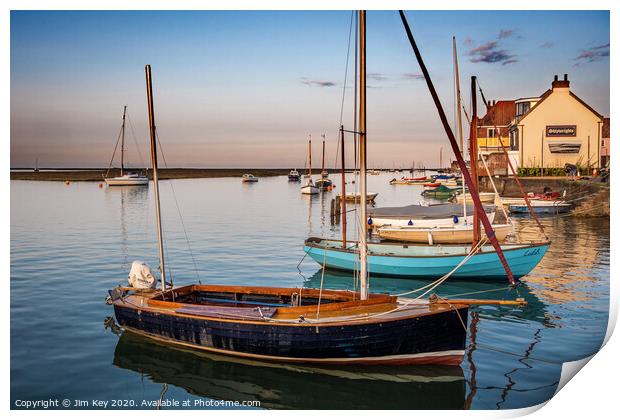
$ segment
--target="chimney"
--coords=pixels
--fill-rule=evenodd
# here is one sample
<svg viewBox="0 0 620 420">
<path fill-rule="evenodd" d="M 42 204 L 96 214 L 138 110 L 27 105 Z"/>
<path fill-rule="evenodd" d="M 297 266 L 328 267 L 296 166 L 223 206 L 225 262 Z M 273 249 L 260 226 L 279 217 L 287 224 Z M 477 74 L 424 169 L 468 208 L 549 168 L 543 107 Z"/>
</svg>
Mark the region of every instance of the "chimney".
<svg viewBox="0 0 620 420">
<path fill-rule="evenodd" d="M 570 84 L 569 80 L 568 79 L 568 74 L 564 74 L 564 78 L 563 80 L 559 80 L 557 75 L 554 76 L 554 79 L 552 83 L 552 90 L 558 88 L 569 88 Z"/>
</svg>

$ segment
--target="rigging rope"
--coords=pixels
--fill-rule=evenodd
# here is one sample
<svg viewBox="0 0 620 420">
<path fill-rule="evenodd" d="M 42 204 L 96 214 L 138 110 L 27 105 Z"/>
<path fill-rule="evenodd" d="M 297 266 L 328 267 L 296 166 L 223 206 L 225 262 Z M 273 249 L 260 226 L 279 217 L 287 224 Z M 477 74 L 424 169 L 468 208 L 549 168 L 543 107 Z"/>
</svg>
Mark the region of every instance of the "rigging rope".
<svg viewBox="0 0 620 420">
<path fill-rule="evenodd" d="M 108 177 L 109 173 L 113 163 L 114 157 L 118 147 L 118 145 L 120 141 L 122 132 L 122 128 L 121 128 L 118 135 L 117 140 L 113 153 L 112 157 L 109 164 L 108 169 L 105 175 L 105 177 Z"/>
<path fill-rule="evenodd" d="M 196 275 L 196 278 L 199 284 L 202 284 L 196 262 L 190 243 L 189 239 L 177 198 L 173 183 L 173 180 L 170 180 L 171 189 L 176 206 L 178 212 L 182 227 L 185 237 L 193 264 Z M 159 147 L 160 153 L 164 161 L 164 166 L 168 169 L 167 161 L 166 161 L 162 146 L 158 135 L 158 131 L 156 129 L 155 133 Z"/>
<path fill-rule="evenodd" d="M 129 111 L 126 111 L 126 116 L 129 121 L 130 130 L 133 138 L 136 149 L 140 162 L 141 167 L 146 168 L 146 166 L 138 145 L 137 140 L 132 122 L 129 116 Z"/>
</svg>

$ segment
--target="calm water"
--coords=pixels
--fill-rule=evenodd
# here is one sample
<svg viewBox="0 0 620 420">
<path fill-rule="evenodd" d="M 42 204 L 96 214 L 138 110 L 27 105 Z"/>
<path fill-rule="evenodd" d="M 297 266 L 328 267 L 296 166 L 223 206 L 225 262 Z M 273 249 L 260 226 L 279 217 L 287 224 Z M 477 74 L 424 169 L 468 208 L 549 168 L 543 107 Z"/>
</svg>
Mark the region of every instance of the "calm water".
<svg viewBox="0 0 620 420">
<path fill-rule="evenodd" d="M 217 357 L 163 346 L 129 334 L 120 334 L 109 318 L 113 309 L 104 302 L 108 288 L 125 282 L 132 260 L 141 259 L 157 267 L 152 187 L 99 188 L 97 183 L 71 183 L 11 181 L 11 401 L 44 399 L 125 400 L 134 401 L 168 399 L 260 401 L 263 408 L 519 408 L 539 403 L 553 396 L 563 362 L 583 358 L 597 351 L 604 337 L 608 318 L 609 286 L 609 221 L 601 219 L 549 218 L 542 220 L 553 243 L 542 263 L 525 279 L 527 286 L 507 291 L 504 284 L 444 283 L 438 291 L 443 295 L 502 289 L 472 296 L 484 298 L 525 298 L 530 304 L 523 308 L 482 306 L 470 311 L 467 357 L 460 367 L 433 367 L 366 370 L 309 368 L 270 365 Z M 320 267 L 308 258 L 297 267 L 304 255 L 301 244 L 308 235 L 339 236 L 339 225 L 331 226 L 329 214 L 331 192 L 314 198 L 300 196 L 299 184 L 288 183 L 285 177 L 263 178 L 256 184 L 242 184 L 234 178 L 162 181 L 162 204 L 168 263 L 176 285 L 197 281 L 225 284 L 254 284 L 276 286 L 320 286 Z M 379 193 L 377 205 L 401 205 L 419 202 L 419 188 L 386 184 L 396 173 L 369 177 L 369 190 Z M 407 280 L 372 278 L 372 291 L 401 292 L 417 288 L 423 283 Z M 326 271 L 323 280 L 327 288 L 352 288 L 353 276 Z M 524 239 L 537 233 L 530 219 L 518 219 L 518 230 Z M 190 253 L 171 187 L 173 185 L 191 246 Z"/>
</svg>

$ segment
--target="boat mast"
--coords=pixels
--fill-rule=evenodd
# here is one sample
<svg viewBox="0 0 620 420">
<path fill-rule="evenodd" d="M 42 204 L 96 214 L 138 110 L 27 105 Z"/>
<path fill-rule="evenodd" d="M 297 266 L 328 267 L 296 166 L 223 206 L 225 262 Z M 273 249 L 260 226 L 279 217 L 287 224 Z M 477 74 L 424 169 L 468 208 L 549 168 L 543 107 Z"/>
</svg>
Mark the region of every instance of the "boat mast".
<svg viewBox="0 0 620 420">
<path fill-rule="evenodd" d="M 325 177 L 324 176 L 324 168 L 325 150 L 325 134 L 322 134 L 323 141 L 322 142 L 322 161 L 321 174 L 321 178 Z"/>
<path fill-rule="evenodd" d="M 475 194 L 478 195 L 478 170 L 477 166 L 478 158 L 477 135 L 477 107 L 476 76 L 471 76 L 471 90 L 472 112 L 470 128 L 470 172 L 472 180 L 472 186 L 475 191 Z M 473 219 L 473 245 L 476 245 L 480 240 L 480 217 L 477 205 L 474 210 Z M 470 195 L 471 197 L 474 191 L 470 191 Z"/>
<path fill-rule="evenodd" d="M 124 106 L 123 116 L 122 119 L 121 140 L 121 169 L 120 176 L 124 176 L 124 144 L 125 130 L 126 110 L 127 106 Z"/>
<path fill-rule="evenodd" d="M 342 184 L 341 201 L 341 216 L 342 220 L 341 224 L 342 234 L 342 246 L 344 250 L 346 247 L 346 227 L 347 223 L 346 214 L 346 201 L 345 162 L 345 155 L 344 132 L 344 128 L 341 124 L 340 130 L 341 152 L 341 180 Z"/>
<path fill-rule="evenodd" d="M 354 105 L 353 128 L 354 134 L 353 132 L 354 142 L 353 140 L 354 148 L 354 168 L 353 173 L 356 174 L 358 166 L 358 154 L 357 147 L 359 138 L 358 135 L 358 117 L 357 113 L 358 109 L 357 105 L 358 97 L 358 53 L 359 45 L 358 47 L 359 40 L 358 36 L 359 16 L 359 11 L 356 11 L 355 28 L 355 34 L 356 32 L 354 47 Z"/>
<path fill-rule="evenodd" d="M 359 12 L 359 27 L 360 69 L 360 73 L 359 77 L 360 81 L 359 87 L 360 91 L 359 126 L 360 175 L 360 213 L 361 219 L 359 237 L 360 259 L 360 300 L 368 300 L 367 258 L 367 206 L 366 151 L 367 140 L 366 131 L 366 11 L 363 10 Z"/>
<path fill-rule="evenodd" d="M 312 159 L 311 152 L 311 135 L 309 135 L 309 163 L 308 174 L 311 179 L 312 171 L 312 162 L 311 157 Z"/>
<path fill-rule="evenodd" d="M 152 88 L 151 67 L 147 64 L 145 68 L 146 77 L 147 97 L 149 117 L 150 136 L 151 148 L 151 157 L 153 172 L 153 178 L 155 194 L 155 202 L 158 240 L 161 280 L 161 285 L 162 291 L 166 291 L 165 267 L 162 228 L 158 179 L 157 153 L 156 144 L 155 123 Z"/>
<path fill-rule="evenodd" d="M 456 41 L 453 35 L 453 47 L 455 70 L 455 76 L 457 103 L 457 119 L 459 138 L 459 143 L 460 151 L 462 155 L 464 154 L 463 137 L 462 124 L 461 103 L 460 82 L 458 64 L 458 58 L 457 54 Z M 463 216 L 464 220 L 463 223 L 467 225 L 467 210 L 466 189 L 466 185 L 464 175 L 462 175 L 462 186 L 463 208 Z"/>
<path fill-rule="evenodd" d="M 468 170 L 458 147 L 458 144 L 450 126 L 425 64 L 411 32 L 409 25 L 404 13 L 401 9 L 399 13 L 408 38 L 423 74 L 432 98 L 439 114 L 440 119 L 455 155 L 461 171 L 470 190 L 470 195 L 477 210 L 481 216 L 483 225 L 487 236 L 494 248 L 506 272 L 509 281 L 512 285 L 516 284 L 514 277 L 505 257 L 491 224 L 485 213 L 478 194 L 473 183 L 472 176 Z"/>
</svg>

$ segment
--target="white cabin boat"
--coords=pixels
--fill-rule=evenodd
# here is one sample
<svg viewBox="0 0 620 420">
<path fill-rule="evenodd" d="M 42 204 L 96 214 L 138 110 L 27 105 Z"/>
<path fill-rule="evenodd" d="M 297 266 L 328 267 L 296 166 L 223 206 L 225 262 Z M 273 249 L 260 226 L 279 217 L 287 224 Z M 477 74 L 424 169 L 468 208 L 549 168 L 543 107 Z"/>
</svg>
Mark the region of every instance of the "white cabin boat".
<svg viewBox="0 0 620 420">
<path fill-rule="evenodd" d="M 253 183 L 258 182 L 258 178 L 251 174 L 244 174 L 241 181 L 244 183 Z"/>
</svg>

